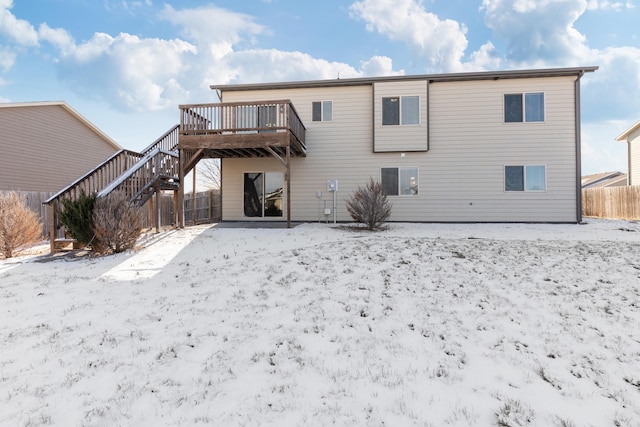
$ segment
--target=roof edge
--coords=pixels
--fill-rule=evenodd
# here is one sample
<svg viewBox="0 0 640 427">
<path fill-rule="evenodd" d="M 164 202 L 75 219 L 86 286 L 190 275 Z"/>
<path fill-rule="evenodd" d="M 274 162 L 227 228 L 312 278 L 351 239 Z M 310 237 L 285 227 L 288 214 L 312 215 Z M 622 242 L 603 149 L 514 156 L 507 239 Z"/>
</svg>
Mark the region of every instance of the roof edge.
<svg viewBox="0 0 640 427">
<path fill-rule="evenodd" d="M 123 148 L 114 140 L 107 135 L 77 111 L 64 101 L 37 101 L 35 102 L 22 102 L 0 103 L 0 108 L 36 107 L 45 106 L 60 106 L 62 107 L 97 134 L 108 143 L 118 150 Z"/>
<path fill-rule="evenodd" d="M 388 76 L 355 78 L 341 79 L 282 82 L 236 84 L 211 85 L 209 89 L 223 91 L 238 91 L 280 89 L 305 88 L 340 86 L 354 86 L 371 85 L 378 82 L 422 80 L 428 80 L 432 82 L 443 82 L 477 80 L 488 80 L 543 77 L 551 77 L 573 75 L 580 77 L 587 72 L 593 72 L 597 70 L 598 66 L 518 70 L 470 72 L 435 74 Z"/>
<path fill-rule="evenodd" d="M 623 142 L 627 143 L 628 141 L 627 140 L 628 136 L 637 130 L 640 129 L 640 121 L 637 121 L 637 122 L 623 132 L 615 138 L 616 141 Z"/>
</svg>

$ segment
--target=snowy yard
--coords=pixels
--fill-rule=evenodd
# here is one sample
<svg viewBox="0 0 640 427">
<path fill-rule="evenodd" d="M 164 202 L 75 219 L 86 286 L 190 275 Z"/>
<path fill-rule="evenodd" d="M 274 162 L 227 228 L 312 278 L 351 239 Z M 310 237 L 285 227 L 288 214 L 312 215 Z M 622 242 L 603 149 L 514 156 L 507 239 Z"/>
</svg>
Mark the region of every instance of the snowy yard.
<svg viewBox="0 0 640 427">
<path fill-rule="evenodd" d="M 252 229 L 196 227 L 175 231 L 143 241 L 138 251 L 102 258 L 62 258 L 46 262 L 35 255 L 0 261 L 0 425 L 116 426 L 208 425 L 225 426 L 413 426 L 640 426 L 640 223 L 589 219 L 582 225 L 467 224 L 392 224 L 382 233 L 351 231 L 325 224 L 304 224 L 292 229 Z"/>
</svg>

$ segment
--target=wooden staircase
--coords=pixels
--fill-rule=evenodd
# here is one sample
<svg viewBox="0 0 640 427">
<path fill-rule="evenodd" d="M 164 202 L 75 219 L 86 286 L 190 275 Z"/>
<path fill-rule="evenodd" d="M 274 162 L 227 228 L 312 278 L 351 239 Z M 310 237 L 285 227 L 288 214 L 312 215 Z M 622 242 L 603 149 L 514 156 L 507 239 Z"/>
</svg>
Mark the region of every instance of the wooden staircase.
<svg viewBox="0 0 640 427">
<path fill-rule="evenodd" d="M 172 190 L 176 192 L 179 188 L 179 164 L 178 143 L 179 125 L 176 125 L 157 140 L 139 153 L 124 149 L 120 150 L 96 167 L 42 203 L 49 206 L 50 236 L 51 252 L 57 251 L 64 247 L 75 247 L 73 240 L 66 237 L 57 215 L 62 199 L 69 199 L 73 200 L 79 197 L 83 192 L 88 195 L 95 194 L 100 198 L 114 191 L 123 191 L 128 197 L 130 202 L 140 206 L 144 205 L 155 194 L 159 194 L 161 190 Z M 155 208 L 154 224 L 159 230 L 159 220 Z"/>
</svg>

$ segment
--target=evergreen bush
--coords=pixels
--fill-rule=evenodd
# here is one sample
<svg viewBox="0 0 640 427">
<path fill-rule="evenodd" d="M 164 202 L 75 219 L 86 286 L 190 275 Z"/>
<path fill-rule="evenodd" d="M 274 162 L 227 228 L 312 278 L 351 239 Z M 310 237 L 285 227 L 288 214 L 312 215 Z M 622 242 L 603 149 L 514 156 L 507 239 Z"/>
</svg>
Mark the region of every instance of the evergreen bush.
<svg viewBox="0 0 640 427">
<path fill-rule="evenodd" d="M 387 221 L 391 214 L 391 205 L 388 200 L 381 183 L 371 178 L 365 187 L 358 187 L 347 202 L 347 210 L 351 216 L 356 222 L 364 224 L 368 230 L 374 230 L 379 228 Z"/>
<path fill-rule="evenodd" d="M 59 214 L 59 218 L 61 222 L 66 228 L 71 236 L 78 242 L 86 245 L 92 243 L 94 238 L 93 223 L 93 209 L 96 202 L 96 195 L 87 195 L 82 190 L 79 196 L 76 200 L 68 199 L 62 199 L 61 202 L 63 209 Z"/>
</svg>

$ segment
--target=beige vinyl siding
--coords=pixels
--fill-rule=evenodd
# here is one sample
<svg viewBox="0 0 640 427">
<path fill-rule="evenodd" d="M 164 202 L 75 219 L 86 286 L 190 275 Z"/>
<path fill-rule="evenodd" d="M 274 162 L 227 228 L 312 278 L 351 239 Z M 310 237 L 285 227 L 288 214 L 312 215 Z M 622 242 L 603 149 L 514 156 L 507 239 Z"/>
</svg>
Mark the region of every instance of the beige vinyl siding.
<svg viewBox="0 0 640 427">
<path fill-rule="evenodd" d="M 0 158 L 0 190 L 41 191 L 55 192 L 61 189 L 94 167 L 116 151 L 115 147 L 106 141 L 67 110 L 62 105 L 48 105 L 46 106 L 25 106 L 0 108 L 0 133 L 2 154 Z"/>
<path fill-rule="evenodd" d="M 327 191 L 327 180 L 338 180 L 339 189 L 337 193 L 337 221 L 351 221 L 346 209 L 346 200 L 358 186 L 364 185 L 370 177 L 380 180 L 380 167 L 416 166 L 416 158 L 408 154 L 402 159 L 398 153 L 372 153 L 372 95 L 371 86 L 354 86 L 352 87 L 262 91 L 224 93 L 224 102 L 243 102 L 276 99 L 291 99 L 307 129 L 306 136 L 308 150 L 306 158 L 293 158 L 291 167 L 292 219 L 298 221 L 333 221 L 333 193 Z M 243 177 L 245 172 L 265 172 L 284 171 L 284 167 L 276 160 L 271 158 L 255 159 L 223 159 L 223 220 L 264 220 L 259 218 L 244 218 L 243 213 Z M 394 203 L 393 221 L 414 221 L 421 208 L 417 198 L 410 203 L 400 197 L 393 197 Z M 319 100 L 333 100 L 333 122 L 311 122 L 311 102 Z M 332 214 L 327 218 L 323 213 L 325 207 L 332 209 Z M 317 191 L 322 193 L 321 199 L 316 196 Z"/>
<path fill-rule="evenodd" d="M 305 88 L 225 92 L 223 102 L 242 102 L 276 99 L 291 99 L 307 128 L 308 157 L 292 159 L 292 221 L 323 221 L 327 218 L 322 214 L 325 207 L 332 208 L 333 194 L 326 189 L 327 179 L 339 180 L 337 221 L 351 221 L 346 209 L 346 200 L 359 185 L 364 185 L 370 176 L 379 180 L 381 167 L 419 167 L 419 195 L 388 197 L 393 204 L 391 221 L 462 222 L 542 221 L 555 222 L 576 222 L 576 170 L 574 78 L 561 78 L 490 80 L 463 82 L 437 82 L 429 85 L 429 124 L 426 120 L 426 108 L 421 108 L 421 126 L 430 126 L 430 151 L 410 152 L 405 144 L 392 152 L 372 152 L 374 103 L 373 89 L 370 85 L 329 88 Z M 253 159 L 223 159 L 223 220 L 246 220 L 243 215 L 243 173 L 284 171 L 284 167 L 274 158 Z M 545 123 L 503 123 L 503 97 L 504 93 L 541 91 L 545 93 Z M 546 192 L 504 192 L 504 165 L 546 165 Z M 311 122 L 312 101 L 333 100 L 333 122 Z M 385 82 L 386 90 L 395 95 L 416 94 L 405 84 L 417 82 L 399 82 L 398 92 L 393 90 L 391 82 Z M 426 106 L 427 99 L 421 99 L 421 106 Z M 316 192 L 322 192 L 321 198 L 316 197 Z"/>
<path fill-rule="evenodd" d="M 427 104 L 427 80 L 418 80 L 416 81 L 390 82 L 376 82 L 373 87 L 374 107 L 374 152 L 393 152 L 424 151 L 428 149 L 427 131 L 428 127 Z M 419 124 L 382 126 L 382 98 L 394 96 L 419 96 Z"/>
<path fill-rule="evenodd" d="M 432 201 L 426 207 L 425 216 L 437 218 L 439 212 L 448 211 L 450 221 L 535 221 L 568 222 L 576 221 L 576 170 L 574 78 L 551 78 L 435 83 L 430 86 L 430 135 L 431 139 L 429 166 L 420 175 L 426 195 Z M 545 92 L 545 121 L 541 123 L 504 123 L 503 103 L 504 93 Z M 504 165 L 546 165 L 546 192 L 504 192 Z"/>
<path fill-rule="evenodd" d="M 291 167 L 292 215 L 293 220 L 314 221 L 325 218 L 322 212 L 326 203 L 328 207 L 332 207 L 333 195 L 326 190 L 327 180 L 336 178 L 339 182 L 339 220 L 345 221 L 350 219 L 344 207 L 344 200 L 357 185 L 363 183 L 375 169 L 364 162 L 357 160 L 370 158 L 372 153 L 371 102 L 370 86 L 356 86 L 336 89 L 300 89 L 292 91 L 281 90 L 225 93 L 223 102 L 257 101 L 275 99 L 291 99 L 306 128 L 307 158 L 293 158 Z M 284 167 L 276 160 L 272 158 L 262 159 L 223 159 L 223 220 L 244 220 L 243 211 L 243 177 L 245 172 L 265 172 L 284 171 Z M 332 100 L 333 117 L 331 122 L 312 122 L 312 101 Z M 316 192 L 323 192 L 320 199 L 316 196 Z"/>
<path fill-rule="evenodd" d="M 640 129 L 629 135 L 627 140 L 629 145 L 629 149 L 628 153 L 629 157 L 629 171 L 630 185 L 640 185 Z"/>
</svg>

